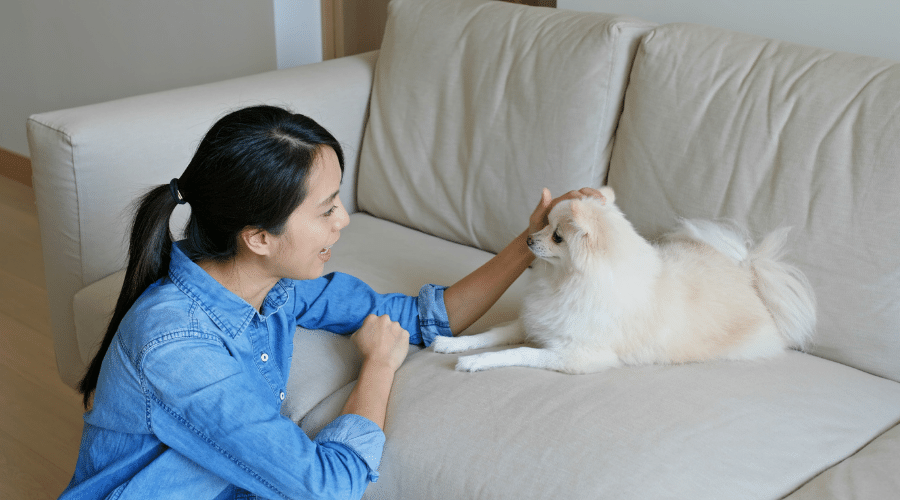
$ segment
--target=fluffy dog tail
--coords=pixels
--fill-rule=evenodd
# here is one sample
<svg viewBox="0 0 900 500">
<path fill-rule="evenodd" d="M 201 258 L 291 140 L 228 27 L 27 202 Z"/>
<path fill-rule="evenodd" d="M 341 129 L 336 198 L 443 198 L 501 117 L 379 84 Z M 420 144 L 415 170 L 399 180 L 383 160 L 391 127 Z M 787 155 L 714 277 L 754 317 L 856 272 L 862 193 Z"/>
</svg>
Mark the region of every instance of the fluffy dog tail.
<svg viewBox="0 0 900 500">
<path fill-rule="evenodd" d="M 804 351 L 810 346 L 816 322 L 816 300 L 812 288 L 804 274 L 797 268 L 781 261 L 784 247 L 790 228 L 782 228 L 769 234 L 750 252 L 749 259 L 755 278 L 755 284 L 758 294 L 772 316 L 779 331 L 790 346 Z"/>
</svg>

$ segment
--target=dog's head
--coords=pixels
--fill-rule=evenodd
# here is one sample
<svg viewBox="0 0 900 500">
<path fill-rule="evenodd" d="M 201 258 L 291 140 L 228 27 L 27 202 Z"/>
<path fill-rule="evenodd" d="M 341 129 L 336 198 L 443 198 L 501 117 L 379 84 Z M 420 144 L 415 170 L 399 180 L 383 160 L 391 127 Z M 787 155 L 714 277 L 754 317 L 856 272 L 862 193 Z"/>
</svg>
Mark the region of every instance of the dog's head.
<svg viewBox="0 0 900 500">
<path fill-rule="evenodd" d="M 600 188 L 601 196 L 563 201 L 556 205 L 548 215 L 549 225 L 540 231 L 529 236 L 527 245 L 535 255 L 555 268 L 572 269 L 586 271 L 594 264 L 609 257 L 614 251 L 617 244 L 617 237 L 626 227 L 629 233 L 633 233 L 631 226 L 614 203 L 615 195 L 611 187 L 605 186 Z"/>
</svg>

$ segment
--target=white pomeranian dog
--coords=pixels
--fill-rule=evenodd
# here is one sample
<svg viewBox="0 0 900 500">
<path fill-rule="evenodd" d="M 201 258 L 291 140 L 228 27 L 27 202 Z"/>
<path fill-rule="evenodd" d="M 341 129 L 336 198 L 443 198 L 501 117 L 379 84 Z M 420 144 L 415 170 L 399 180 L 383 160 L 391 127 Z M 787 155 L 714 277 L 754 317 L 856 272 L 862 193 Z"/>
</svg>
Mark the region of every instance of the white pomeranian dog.
<svg viewBox="0 0 900 500">
<path fill-rule="evenodd" d="M 600 197 L 563 201 L 549 214 L 549 226 L 527 238 L 530 249 L 538 258 L 534 282 L 525 298 L 520 319 L 473 336 L 438 337 L 433 344 L 435 353 L 452 353 L 481 348 L 524 343 L 535 345 L 460 357 L 455 369 L 465 372 L 512 366 L 540 368 L 575 374 L 590 373 L 624 365 L 688 363 L 710 360 L 746 360 L 770 358 L 791 348 L 802 350 L 808 346 L 815 328 L 816 310 L 814 293 L 802 272 L 779 260 L 788 230 L 775 230 L 754 247 L 738 229 L 722 223 L 687 220 L 655 246 L 640 236 L 614 203 L 614 190 L 603 186 Z"/>
</svg>

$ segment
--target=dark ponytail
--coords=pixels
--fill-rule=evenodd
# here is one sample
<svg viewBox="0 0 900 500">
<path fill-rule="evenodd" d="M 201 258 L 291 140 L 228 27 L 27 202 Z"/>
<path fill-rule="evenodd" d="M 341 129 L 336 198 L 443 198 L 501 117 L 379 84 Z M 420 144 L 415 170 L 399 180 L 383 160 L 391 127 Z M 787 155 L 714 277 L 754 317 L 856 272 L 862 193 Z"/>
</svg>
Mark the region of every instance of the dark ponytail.
<svg viewBox="0 0 900 500">
<path fill-rule="evenodd" d="M 123 285 L 100 348 L 92 360 L 78 388 L 86 409 L 97 386 L 103 360 L 123 318 L 148 286 L 167 276 L 173 239 L 169 226 L 170 217 L 178 203 L 190 203 L 191 212 L 180 247 L 193 261 L 206 260 L 228 261 L 236 256 L 239 233 L 247 227 L 263 229 L 275 235 L 282 235 L 288 217 L 306 198 L 308 173 L 323 147 L 329 147 L 336 153 L 342 173 L 344 162 L 341 146 L 330 133 L 310 118 L 273 106 L 257 106 L 232 112 L 216 122 L 201 142 L 189 165 L 179 179 L 152 189 L 137 201 L 129 242 L 129 258 Z"/>
</svg>

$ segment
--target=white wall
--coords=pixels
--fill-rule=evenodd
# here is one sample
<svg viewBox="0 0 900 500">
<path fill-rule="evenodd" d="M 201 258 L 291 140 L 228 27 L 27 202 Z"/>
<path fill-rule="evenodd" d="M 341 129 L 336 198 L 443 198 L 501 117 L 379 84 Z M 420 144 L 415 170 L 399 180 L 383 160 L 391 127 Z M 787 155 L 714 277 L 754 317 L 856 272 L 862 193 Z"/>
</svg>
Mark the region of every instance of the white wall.
<svg viewBox="0 0 900 500">
<path fill-rule="evenodd" d="M 247 0 L 3 0 L 0 4 L 0 147 L 28 156 L 25 126 L 27 117 L 34 113 L 88 104 L 134 95 L 213 81 L 276 69 L 276 53 L 272 1 Z"/>
<path fill-rule="evenodd" d="M 277 61 L 277 69 L 282 69 L 322 61 L 323 55 L 321 0 L 273 0 Z"/>
<path fill-rule="evenodd" d="M 691 22 L 715 26 L 758 35 L 836 50 L 886 58 L 900 62 L 900 1 L 896 0 L 557 0 L 557 7 L 573 10 L 624 14 L 659 23 Z"/>
</svg>

